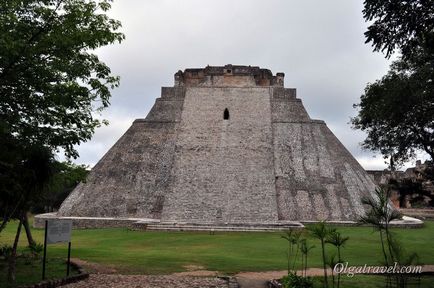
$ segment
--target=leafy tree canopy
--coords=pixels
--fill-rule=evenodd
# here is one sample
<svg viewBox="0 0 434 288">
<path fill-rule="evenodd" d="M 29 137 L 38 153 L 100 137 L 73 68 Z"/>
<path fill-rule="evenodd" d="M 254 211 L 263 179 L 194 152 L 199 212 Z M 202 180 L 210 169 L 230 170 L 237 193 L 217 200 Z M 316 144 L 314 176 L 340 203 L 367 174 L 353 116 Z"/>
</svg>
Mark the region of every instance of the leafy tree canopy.
<svg viewBox="0 0 434 288">
<path fill-rule="evenodd" d="M 85 165 L 79 165 L 69 162 L 55 162 L 53 166 L 53 174 L 46 188 L 45 193 L 42 193 L 41 197 L 31 208 L 32 213 L 38 213 L 51 212 L 58 209 L 61 204 L 75 187 L 81 182 L 85 181 L 89 171 Z"/>
<path fill-rule="evenodd" d="M 117 31 L 121 25 L 118 21 L 111 19 L 105 14 L 110 8 L 110 1 L 74 0 L 9 0 L 0 2 L 0 97 L 0 134 L 14 137 L 19 142 L 46 146 L 54 150 L 63 148 L 67 156 L 77 157 L 78 155 L 73 146 L 83 141 L 89 140 L 95 129 L 103 120 L 97 119 L 95 113 L 109 106 L 110 89 L 119 84 L 119 78 L 112 75 L 109 67 L 98 59 L 92 51 L 99 47 L 124 40 L 124 35 Z"/>
<path fill-rule="evenodd" d="M 364 18 L 373 22 L 365 34 L 367 42 L 372 42 L 375 51 L 384 51 L 388 58 L 397 48 L 401 53 L 399 59 L 393 62 L 388 73 L 381 79 L 367 85 L 361 99 L 360 103 L 354 106 L 359 109 L 358 115 L 352 119 L 353 128 L 363 130 L 369 134 L 362 144 L 364 148 L 381 152 L 384 157 L 391 157 L 391 163 L 400 164 L 415 156 L 416 151 L 424 151 L 434 158 L 434 14 L 434 5 L 432 0 L 399 1 L 393 0 L 380 1 L 370 0 L 365 0 Z"/>
<path fill-rule="evenodd" d="M 354 106 L 360 109 L 358 116 L 352 119 L 353 127 L 367 132 L 368 136 L 362 144 L 364 148 L 380 151 L 383 155 L 388 156 L 392 155 L 397 164 L 404 162 L 415 156 L 415 151 L 424 151 L 430 155 L 431 159 L 434 159 L 434 86 L 433 78 L 434 72 L 434 62 L 427 62 L 424 66 L 418 67 L 401 59 L 393 64 L 390 71 L 381 79 L 367 86 L 359 104 Z"/>
<path fill-rule="evenodd" d="M 396 49 L 400 50 L 404 58 L 411 56 L 416 51 L 423 47 L 430 47 L 434 46 L 434 5 L 432 0 L 384 0 L 380 1 L 376 0 L 365 0 L 363 14 L 365 20 L 373 22 L 365 33 L 366 43 L 370 42 L 374 47 L 374 51 L 378 51 L 385 52 L 388 58 Z"/>
<path fill-rule="evenodd" d="M 0 192 L 0 233 L 11 218 L 19 219 L 19 226 L 28 224 L 26 212 L 37 203 L 41 203 L 41 198 L 47 190 L 55 170 L 54 152 L 64 148 L 66 156 L 75 158 L 79 155 L 73 146 L 90 139 L 95 130 L 104 120 L 98 119 L 97 113 L 109 105 L 110 89 L 119 85 L 119 77 L 112 75 L 109 67 L 101 61 L 93 52 L 97 48 L 124 40 L 124 35 L 118 31 L 121 25 L 118 21 L 111 19 L 105 14 L 110 8 L 110 0 L 9 0 L 0 2 Z M 16 252 L 21 229 L 18 229 L 9 261 L 8 279 L 14 282 Z M 28 233 L 29 243 L 32 239 Z"/>
<path fill-rule="evenodd" d="M 2 160 L 0 163 L 0 215 L 1 219 L 0 226 L 0 232 L 11 218 L 15 218 L 20 219 L 25 211 L 28 211 L 34 203 L 38 203 L 40 198 L 48 186 L 54 171 L 54 158 L 51 150 L 45 146 L 33 145 L 15 145 L 17 141 L 7 141 L 11 139 L 0 138 L 1 145 L 0 156 Z"/>
</svg>

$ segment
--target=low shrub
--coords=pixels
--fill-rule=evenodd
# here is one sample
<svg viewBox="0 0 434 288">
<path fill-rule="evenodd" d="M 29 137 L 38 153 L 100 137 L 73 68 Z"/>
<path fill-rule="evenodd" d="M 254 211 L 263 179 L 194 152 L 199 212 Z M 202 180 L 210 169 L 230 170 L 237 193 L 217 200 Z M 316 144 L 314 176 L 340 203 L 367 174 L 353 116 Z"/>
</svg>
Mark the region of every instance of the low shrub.
<svg viewBox="0 0 434 288">
<path fill-rule="evenodd" d="M 313 286 L 313 281 L 311 277 L 304 277 L 297 275 L 293 273 L 289 273 L 289 274 L 281 279 L 281 282 L 283 286 L 283 288 L 312 288 Z"/>
</svg>

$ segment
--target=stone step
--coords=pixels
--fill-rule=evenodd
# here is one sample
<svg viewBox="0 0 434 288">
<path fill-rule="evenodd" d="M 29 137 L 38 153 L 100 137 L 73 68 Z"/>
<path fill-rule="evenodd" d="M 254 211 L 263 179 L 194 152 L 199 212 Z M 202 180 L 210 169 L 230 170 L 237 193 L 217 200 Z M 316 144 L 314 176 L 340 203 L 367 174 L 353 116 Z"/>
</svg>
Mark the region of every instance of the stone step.
<svg viewBox="0 0 434 288">
<path fill-rule="evenodd" d="M 303 225 L 296 223 L 292 225 L 274 224 L 268 224 L 264 223 L 259 225 L 241 225 L 241 222 L 237 225 L 233 225 L 229 224 L 224 225 L 193 223 L 186 224 L 176 223 L 143 223 L 137 222 L 133 224 L 133 229 L 141 230 L 158 231 L 205 231 L 209 232 L 222 231 L 252 232 L 263 232 L 282 231 L 287 230 L 291 228 L 303 228 Z"/>
<path fill-rule="evenodd" d="M 209 226 L 213 227 L 217 226 L 222 227 L 303 227 L 303 223 L 293 221 L 289 222 L 284 222 L 266 223 L 248 223 L 250 222 L 242 223 L 234 223 L 230 222 L 224 223 L 217 222 L 219 223 L 205 222 L 201 223 L 193 222 L 156 222 L 138 221 L 135 223 L 142 224 L 154 225 L 165 226 L 193 226 L 198 227 Z"/>
<path fill-rule="evenodd" d="M 233 227 L 232 229 L 228 227 L 217 228 L 217 227 L 210 228 L 186 227 L 162 227 L 155 226 L 151 227 L 147 227 L 147 229 L 145 230 L 152 231 L 183 231 L 210 232 L 210 233 L 215 232 L 268 232 L 283 231 L 288 229 L 270 229 L 260 228 L 256 229 L 252 228 L 248 229 L 244 229 L 240 227 Z"/>
</svg>

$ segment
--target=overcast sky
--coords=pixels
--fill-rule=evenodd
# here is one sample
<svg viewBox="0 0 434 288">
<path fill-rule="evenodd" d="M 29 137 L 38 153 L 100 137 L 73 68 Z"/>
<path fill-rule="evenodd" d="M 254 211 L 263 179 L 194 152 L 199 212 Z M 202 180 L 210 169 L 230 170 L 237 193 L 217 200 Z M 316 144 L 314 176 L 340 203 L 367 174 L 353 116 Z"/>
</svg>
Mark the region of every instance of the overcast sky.
<svg viewBox="0 0 434 288">
<path fill-rule="evenodd" d="M 352 0 L 312 1 L 283 0 L 279 1 L 229 0 L 211 1 L 116 0 L 109 15 L 122 22 L 126 40 L 120 44 L 105 47 L 97 51 L 100 58 L 112 68 L 113 73 L 121 76 L 121 86 L 112 92 L 111 106 L 102 115 L 110 121 L 110 125 L 97 130 L 92 140 L 79 146 L 80 157 L 73 162 L 93 166 L 128 128 L 134 119 L 145 117 L 160 93 L 161 86 L 173 86 L 173 74 L 180 69 L 204 67 L 208 65 L 221 66 L 227 64 L 250 65 L 285 73 L 285 86 L 297 88 L 297 97 L 301 98 L 311 118 L 325 120 L 328 126 L 357 159 L 365 169 L 385 169 L 383 158 L 361 149 L 359 144 L 364 138 L 364 133 L 352 130 L 348 120 L 357 113 L 351 105 L 358 102 L 366 83 L 374 81 L 386 73 L 390 63 L 381 53 L 373 53 L 371 46 L 364 43 L 364 32 L 367 26 L 362 16 L 363 1 Z"/>
</svg>

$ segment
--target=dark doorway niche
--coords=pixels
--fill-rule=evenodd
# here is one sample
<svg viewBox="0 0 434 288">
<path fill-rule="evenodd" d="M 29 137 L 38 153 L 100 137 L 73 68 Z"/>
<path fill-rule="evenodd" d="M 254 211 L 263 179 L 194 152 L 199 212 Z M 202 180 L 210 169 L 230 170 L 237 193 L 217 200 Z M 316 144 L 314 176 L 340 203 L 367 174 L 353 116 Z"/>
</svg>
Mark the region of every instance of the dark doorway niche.
<svg viewBox="0 0 434 288">
<path fill-rule="evenodd" d="M 229 110 L 226 108 L 225 108 L 223 116 L 224 120 L 229 120 L 230 116 L 229 114 Z"/>
</svg>

